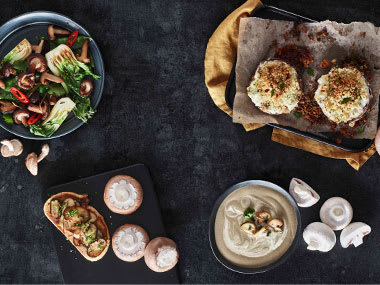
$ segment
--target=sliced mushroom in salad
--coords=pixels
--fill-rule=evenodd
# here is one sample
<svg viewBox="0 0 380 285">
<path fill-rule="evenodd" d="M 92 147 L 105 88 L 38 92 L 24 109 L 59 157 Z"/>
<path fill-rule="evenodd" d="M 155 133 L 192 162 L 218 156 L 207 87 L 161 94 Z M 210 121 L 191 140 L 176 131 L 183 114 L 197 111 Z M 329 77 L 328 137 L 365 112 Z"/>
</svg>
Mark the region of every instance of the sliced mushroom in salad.
<svg viewBox="0 0 380 285">
<path fill-rule="evenodd" d="M 99 80 L 101 76 L 94 74 L 94 63 L 89 48 L 90 37 L 79 36 L 77 31 L 72 32 L 50 25 L 47 32 L 47 37 L 40 37 L 34 46 L 27 39 L 23 40 L 4 57 L 0 64 L 0 110 L 3 114 L 3 118 L 6 123 L 23 125 L 29 128 L 30 132 L 38 136 L 49 137 L 58 129 L 71 111 L 79 119 L 86 123 L 95 112 L 91 106 L 91 94 L 93 90 L 93 80 Z"/>
</svg>

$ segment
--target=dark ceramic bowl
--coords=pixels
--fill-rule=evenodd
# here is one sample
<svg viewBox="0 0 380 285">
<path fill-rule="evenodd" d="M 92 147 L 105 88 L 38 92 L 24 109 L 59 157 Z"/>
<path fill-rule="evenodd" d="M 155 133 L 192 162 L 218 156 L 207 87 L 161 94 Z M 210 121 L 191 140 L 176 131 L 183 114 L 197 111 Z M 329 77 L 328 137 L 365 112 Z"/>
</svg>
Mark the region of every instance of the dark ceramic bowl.
<svg viewBox="0 0 380 285">
<path fill-rule="evenodd" d="M 37 11 L 35 12 L 27 13 L 14 18 L 10 20 L 0 27 L 0 57 L 1 59 L 21 41 L 25 38 L 29 40 L 33 44 L 37 44 L 37 37 L 42 36 L 47 36 L 47 29 L 50 24 L 53 24 L 70 31 L 79 30 L 79 35 L 90 36 L 90 34 L 80 25 L 67 17 L 57 13 L 46 11 Z M 63 136 L 79 128 L 84 123 L 78 119 L 71 113 L 62 124 L 58 130 L 49 138 L 39 137 L 29 132 L 29 128 L 26 128 L 22 125 L 8 124 L 0 117 L 0 126 L 13 134 L 24 138 L 38 140 L 43 140 L 55 138 Z M 101 99 L 104 83 L 104 65 L 100 51 L 94 40 L 89 42 L 89 46 L 94 62 L 94 73 L 102 77 L 98 80 L 94 80 L 94 89 L 91 95 L 91 105 L 95 110 Z"/>
<path fill-rule="evenodd" d="M 289 193 L 282 188 L 277 185 L 270 182 L 259 180 L 251 180 L 239 183 L 231 187 L 218 198 L 213 208 L 210 220 L 209 227 L 209 239 L 212 251 L 217 260 L 223 265 L 227 268 L 238 273 L 249 274 L 263 273 L 276 267 L 283 263 L 294 251 L 300 234 L 301 228 L 301 219 L 299 210 L 297 205 Z M 243 187 L 252 185 L 253 186 L 263 186 L 269 188 L 278 192 L 282 194 L 285 198 L 289 200 L 296 214 L 297 222 L 297 228 L 296 233 L 291 245 L 285 253 L 278 259 L 272 263 L 266 266 L 254 268 L 250 268 L 242 267 L 236 265 L 227 260 L 219 251 L 216 244 L 215 235 L 215 221 L 218 209 L 227 196 L 233 192 Z"/>
</svg>

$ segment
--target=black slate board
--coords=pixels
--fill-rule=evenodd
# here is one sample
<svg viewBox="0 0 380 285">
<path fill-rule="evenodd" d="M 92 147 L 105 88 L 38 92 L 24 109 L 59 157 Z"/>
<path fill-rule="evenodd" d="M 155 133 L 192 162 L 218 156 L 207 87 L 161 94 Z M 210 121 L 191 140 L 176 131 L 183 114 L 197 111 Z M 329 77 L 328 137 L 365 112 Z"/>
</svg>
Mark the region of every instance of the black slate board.
<svg viewBox="0 0 380 285">
<path fill-rule="evenodd" d="M 149 172 L 148 168 L 142 164 L 137 164 L 132 166 L 111 171 L 78 180 L 49 188 L 44 194 L 45 201 L 51 195 L 61 192 L 68 191 L 82 194 L 85 193 L 89 194 L 90 204 L 98 210 L 104 217 L 109 229 L 111 237 L 117 227 L 127 223 L 137 224 L 143 227 L 149 235 L 150 239 L 160 236 L 166 236 L 157 198 Z M 157 273 L 150 270 L 146 265 L 143 258 L 133 263 L 129 263 L 122 261 L 115 256 L 111 245 L 105 256 L 100 260 L 96 262 L 91 262 L 86 260 L 54 225 L 51 224 L 54 240 L 61 269 L 65 283 L 88 283 L 92 284 L 97 283 L 179 283 L 177 272 L 177 267 L 165 273 Z M 139 181 L 142 186 L 144 193 L 143 203 L 137 211 L 130 215 L 120 215 L 112 212 L 108 209 L 103 200 L 104 187 L 109 179 L 114 176 L 120 174 L 132 176 Z"/>
</svg>

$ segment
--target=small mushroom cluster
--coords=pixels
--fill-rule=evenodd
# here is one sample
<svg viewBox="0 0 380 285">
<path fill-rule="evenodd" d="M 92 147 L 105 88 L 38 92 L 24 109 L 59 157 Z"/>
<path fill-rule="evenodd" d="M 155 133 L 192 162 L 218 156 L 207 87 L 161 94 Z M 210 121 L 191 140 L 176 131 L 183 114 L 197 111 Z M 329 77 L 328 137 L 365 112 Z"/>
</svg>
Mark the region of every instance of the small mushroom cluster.
<svg viewBox="0 0 380 285">
<path fill-rule="evenodd" d="M 9 157 L 18 156 L 22 154 L 23 150 L 23 146 L 20 140 L 16 139 L 8 140 L 9 139 L 5 139 L 1 141 L 0 142 L 2 145 L 0 150 L 3 157 Z M 44 159 L 48 154 L 50 149 L 48 144 L 43 144 L 41 152 L 39 156 L 37 156 L 35 152 L 30 153 L 26 158 L 25 163 L 26 167 L 30 172 L 32 175 L 36 176 L 38 172 L 38 163 Z"/>
<path fill-rule="evenodd" d="M 240 227 L 241 230 L 256 237 L 262 236 L 266 234 L 268 237 L 272 231 L 275 232 L 282 233 L 284 224 L 282 220 L 278 218 L 273 218 L 271 214 L 267 211 L 263 211 L 255 212 L 255 210 L 251 208 L 247 208 L 244 212 L 244 217 L 246 220 Z"/>
<path fill-rule="evenodd" d="M 312 250 L 317 250 L 323 252 L 329 251 L 336 245 L 336 237 L 334 231 L 342 230 L 340 237 L 341 247 L 346 248 L 352 243 L 356 247 L 363 243 L 363 237 L 371 232 L 371 227 L 362 222 L 350 223 L 353 216 L 353 209 L 349 202 L 343 198 L 339 197 L 333 197 L 325 201 L 320 210 L 320 218 L 322 222 L 315 222 L 310 224 L 304 229 L 303 238 L 308 245 L 307 249 Z M 297 178 L 293 178 L 290 184 L 289 191 L 292 196 L 300 207 L 309 207 L 317 203 L 320 197 L 311 187 L 301 180 Z"/>
</svg>

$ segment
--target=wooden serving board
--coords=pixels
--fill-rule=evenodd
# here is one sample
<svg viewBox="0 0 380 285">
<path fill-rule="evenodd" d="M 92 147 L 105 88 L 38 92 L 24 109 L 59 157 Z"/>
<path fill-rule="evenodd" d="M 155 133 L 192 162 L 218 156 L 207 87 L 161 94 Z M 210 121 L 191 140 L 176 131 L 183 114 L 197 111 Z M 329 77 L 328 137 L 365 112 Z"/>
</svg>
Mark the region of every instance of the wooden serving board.
<svg viewBox="0 0 380 285">
<path fill-rule="evenodd" d="M 68 183 L 52 187 L 46 190 L 44 194 L 46 201 L 50 195 L 61 192 L 68 191 L 82 194 L 87 193 L 90 200 L 90 204 L 98 210 L 104 217 L 109 229 L 111 237 L 116 229 L 120 226 L 127 223 L 140 225 L 146 230 L 149 235 L 150 239 L 160 236 L 166 236 L 157 198 L 149 172 L 146 166 L 142 164 L 138 164 L 132 166 L 107 172 Z M 130 263 L 122 261 L 117 258 L 110 246 L 106 254 L 101 260 L 94 262 L 87 261 L 65 237 L 62 233 L 57 230 L 52 223 L 51 227 L 61 269 L 65 283 L 160 283 L 179 283 L 177 267 L 167 272 L 161 273 L 157 273 L 150 270 L 146 265 L 143 258 L 135 262 Z M 137 211 L 130 215 L 122 215 L 111 212 L 105 204 L 103 198 L 104 188 L 108 180 L 112 177 L 118 175 L 128 175 L 133 177 L 141 183 L 144 193 L 143 201 L 141 206 Z"/>
</svg>

